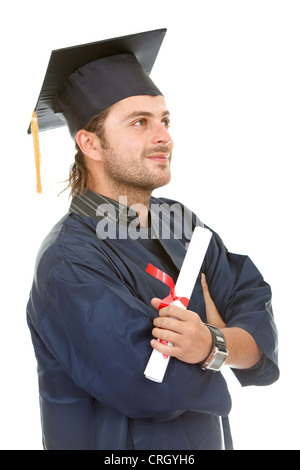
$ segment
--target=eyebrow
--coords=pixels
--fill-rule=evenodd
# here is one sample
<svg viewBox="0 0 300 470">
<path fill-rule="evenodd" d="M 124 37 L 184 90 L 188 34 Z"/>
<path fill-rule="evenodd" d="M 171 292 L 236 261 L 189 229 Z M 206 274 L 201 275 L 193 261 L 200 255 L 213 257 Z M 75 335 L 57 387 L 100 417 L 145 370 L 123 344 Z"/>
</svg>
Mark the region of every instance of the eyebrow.
<svg viewBox="0 0 300 470">
<path fill-rule="evenodd" d="M 154 114 L 150 112 L 146 111 L 135 111 L 125 117 L 124 121 L 144 116 L 149 117 L 154 117 Z M 171 115 L 170 114 L 170 113 L 167 109 L 163 114 L 162 112 L 161 118 L 163 118 Z"/>
</svg>

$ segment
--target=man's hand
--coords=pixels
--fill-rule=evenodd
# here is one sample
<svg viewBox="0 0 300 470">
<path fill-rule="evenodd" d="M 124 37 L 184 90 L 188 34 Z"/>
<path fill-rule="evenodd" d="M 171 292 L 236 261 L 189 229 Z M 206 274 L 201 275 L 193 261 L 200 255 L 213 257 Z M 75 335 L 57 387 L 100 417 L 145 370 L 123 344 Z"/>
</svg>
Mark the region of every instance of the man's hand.
<svg viewBox="0 0 300 470">
<path fill-rule="evenodd" d="M 159 315 L 154 321 L 154 329 L 151 331 L 154 337 L 164 341 L 173 343 L 173 346 L 169 346 L 153 339 L 151 343 L 154 349 L 166 355 L 175 357 L 184 362 L 193 364 L 201 362 L 208 356 L 212 346 L 212 337 L 210 331 L 201 320 L 198 314 L 192 311 L 171 305 L 160 310 Z M 201 281 L 206 309 L 207 323 L 215 326 L 220 329 L 226 326 L 221 317 L 210 295 L 206 279 L 204 274 L 202 274 Z M 151 302 L 154 308 L 158 308 L 162 300 L 155 298 Z"/>
<path fill-rule="evenodd" d="M 153 323 L 154 327 L 152 333 L 154 337 L 167 342 L 172 342 L 174 346 L 169 346 L 156 340 L 151 340 L 151 345 L 155 349 L 163 354 L 176 358 L 184 362 L 192 364 L 202 362 L 208 355 L 212 347 L 212 337 L 210 331 L 201 320 L 198 314 L 192 311 L 188 310 L 172 305 L 159 310 L 159 317 L 155 318 Z M 160 299 L 154 298 L 151 302 L 154 308 L 158 308 L 161 302 Z"/>
</svg>

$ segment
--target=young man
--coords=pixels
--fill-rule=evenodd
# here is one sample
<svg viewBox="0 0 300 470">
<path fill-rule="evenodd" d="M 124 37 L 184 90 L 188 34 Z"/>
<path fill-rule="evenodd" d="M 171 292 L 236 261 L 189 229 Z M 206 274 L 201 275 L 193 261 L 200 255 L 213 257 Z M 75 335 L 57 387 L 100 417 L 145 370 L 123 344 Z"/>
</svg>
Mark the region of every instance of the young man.
<svg viewBox="0 0 300 470">
<path fill-rule="evenodd" d="M 202 224 L 195 214 L 178 202 L 152 197 L 152 190 L 169 183 L 173 144 L 169 131 L 170 115 L 163 97 L 148 75 L 166 30 L 160 30 L 64 50 L 53 53 L 36 110 L 42 130 L 60 125 L 58 114 L 62 115 L 76 141 L 78 151 L 70 176 L 69 184 L 73 198 L 69 213 L 53 228 L 39 251 L 35 276 L 27 309 L 28 321 L 37 358 L 44 447 L 48 449 L 221 449 L 224 441 L 230 446 L 230 433 L 226 419 L 232 406 L 226 383 L 211 355 L 218 337 L 227 345 L 219 360 L 231 367 L 242 385 L 267 385 L 278 379 L 276 329 L 271 308 L 271 290 L 249 258 L 228 253 L 218 235 L 214 233 L 201 270 L 205 275 L 198 279 L 187 310 L 170 305 L 159 309 L 161 301 L 169 292 L 169 287 L 145 271 L 149 262 L 176 280 L 194 227 Z M 163 383 L 156 383 L 146 379 L 143 373 L 153 348 L 171 358 Z M 154 51 L 149 64 L 149 50 Z"/>
</svg>

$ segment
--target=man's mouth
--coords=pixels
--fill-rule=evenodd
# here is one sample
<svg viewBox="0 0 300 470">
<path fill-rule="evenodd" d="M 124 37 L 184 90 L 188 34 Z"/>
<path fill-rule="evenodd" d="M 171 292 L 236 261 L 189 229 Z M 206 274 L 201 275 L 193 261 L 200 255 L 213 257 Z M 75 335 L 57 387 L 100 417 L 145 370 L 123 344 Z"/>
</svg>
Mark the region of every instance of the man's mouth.
<svg viewBox="0 0 300 470">
<path fill-rule="evenodd" d="M 171 156 L 171 154 L 170 150 L 168 146 L 158 146 L 155 148 L 145 150 L 144 154 L 143 156 L 153 161 L 161 163 L 165 163 L 169 161 Z"/>
<path fill-rule="evenodd" d="M 149 155 L 147 158 L 151 159 L 153 161 L 162 162 L 160 163 L 165 163 L 169 160 L 170 156 L 170 153 L 156 153 L 158 154 Z"/>
</svg>

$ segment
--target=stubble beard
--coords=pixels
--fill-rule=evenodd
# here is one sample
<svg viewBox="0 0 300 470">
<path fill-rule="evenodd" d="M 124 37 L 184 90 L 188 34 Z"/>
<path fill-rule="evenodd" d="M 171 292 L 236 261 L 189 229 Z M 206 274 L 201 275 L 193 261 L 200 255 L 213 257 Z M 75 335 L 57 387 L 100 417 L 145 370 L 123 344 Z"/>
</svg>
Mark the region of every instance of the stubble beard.
<svg viewBox="0 0 300 470">
<path fill-rule="evenodd" d="M 170 182 L 171 176 L 169 166 L 167 172 L 166 163 L 156 166 L 157 171 L 151 171 L 145 164 L 146 158 L 154 153 L 165 153 L 170 152 L 170 161 L 171 159 L 171 153 L 167 146 L 158 146 L 154 148 L 143 151 L 137 166 L 136 161 L 128 162 L 122 162 L 111 148 L 107 146 L 104 151 L 103 167 L 106 181 L 110 186 L 114 194 L 119 195 L 132 195 L 140 199 L 149 198 L 153 190 L 166 185 Z"/>
</svg>

